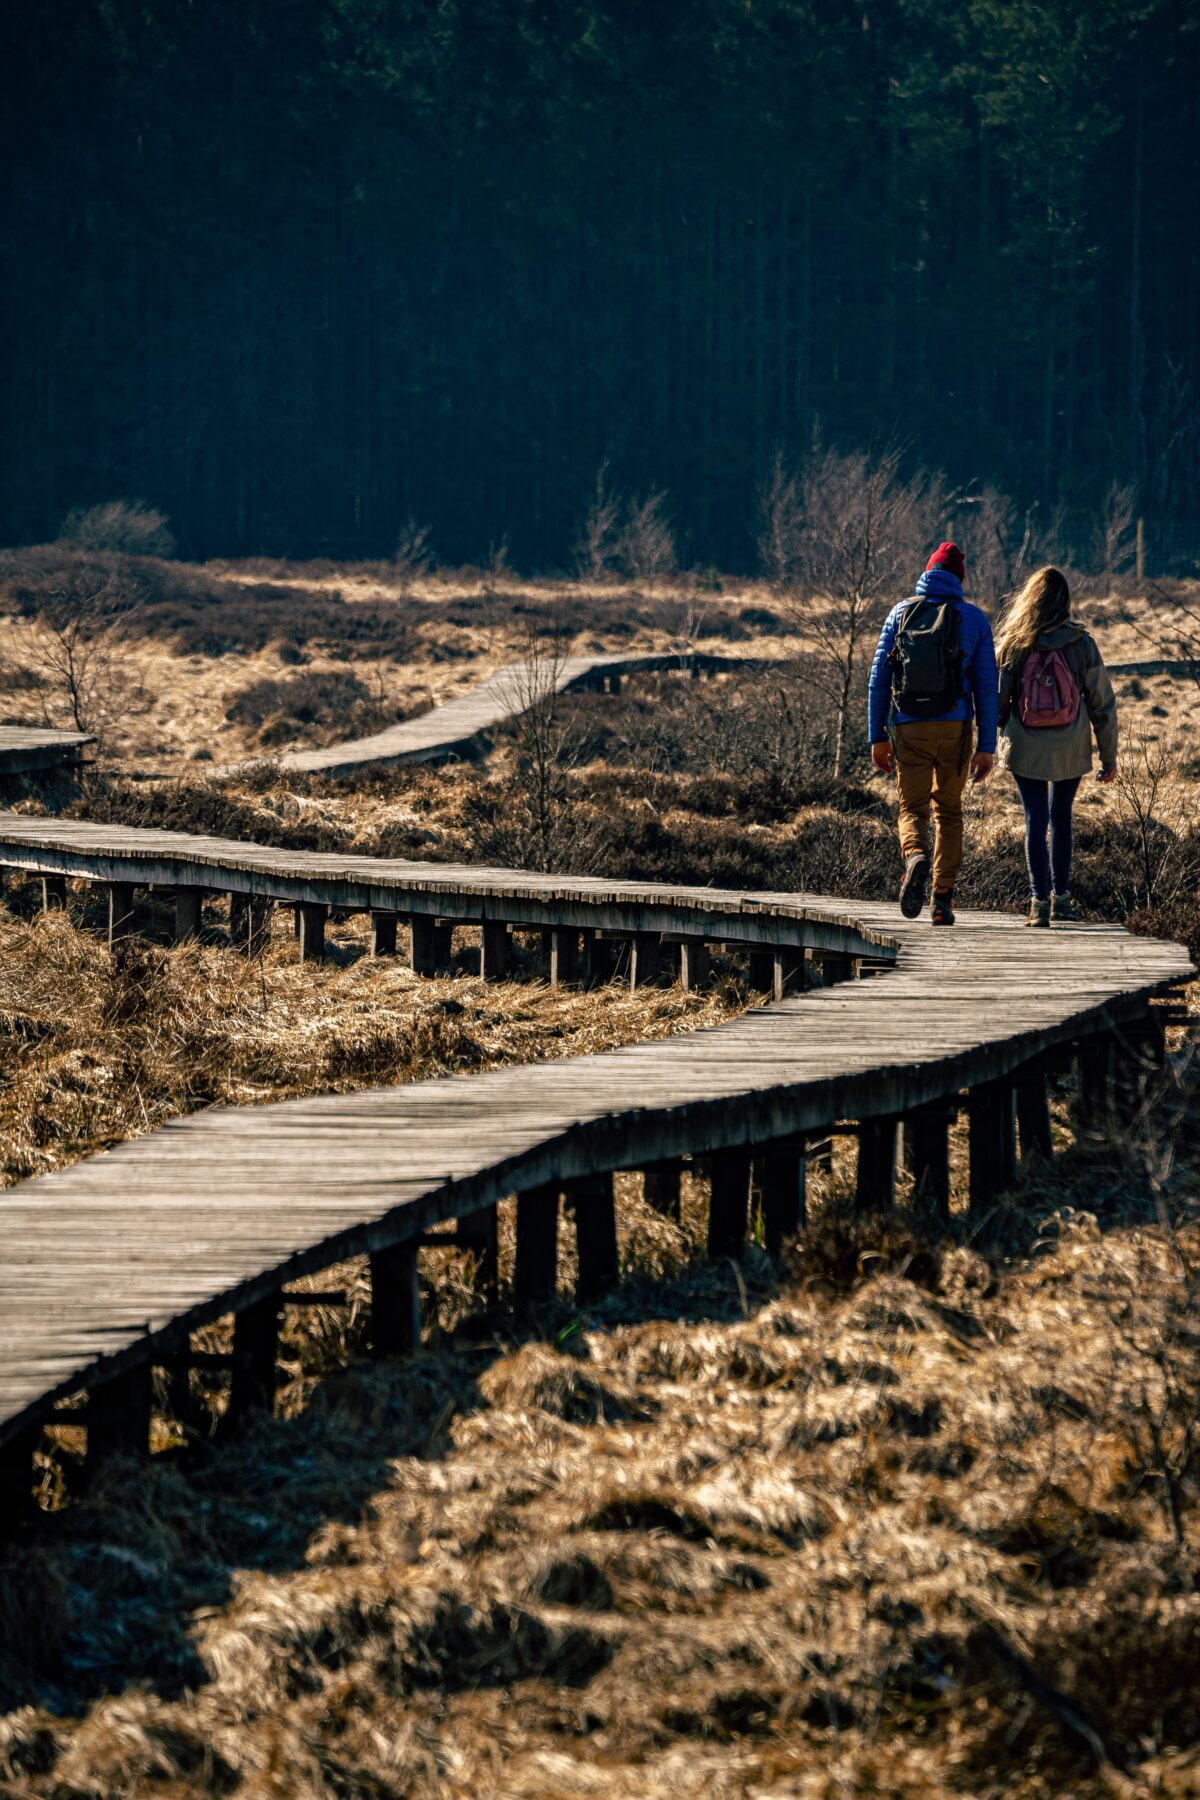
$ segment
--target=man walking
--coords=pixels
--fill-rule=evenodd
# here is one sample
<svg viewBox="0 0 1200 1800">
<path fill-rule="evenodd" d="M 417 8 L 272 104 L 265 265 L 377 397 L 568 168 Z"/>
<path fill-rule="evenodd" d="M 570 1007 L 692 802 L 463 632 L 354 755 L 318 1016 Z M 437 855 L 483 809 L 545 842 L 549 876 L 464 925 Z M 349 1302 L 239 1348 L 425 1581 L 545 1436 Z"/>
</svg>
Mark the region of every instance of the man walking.
<svg viewBox="0 0 1200 1800">
<path fill-rule="evenodd" d="M 912 597 L 893 608 L 881 632 L 870 676 L 868 725 L 873 763 L 883 773 L 897 772 L 900 848 L 905 861 L 899 901 L 905 917 L 916 918 L 924 904 L 930 875 L 929 826 L 931 803 L 936 825 L 931 922 L 934 926 L 954 925 L 954 889 L 962 857 L 963 833 L 962 801 L 967 775 L 982 782 L 992 770 L 997 736 L 998 684 L 992 629 L 984 612 L 964 599 L 965 556 L 955 543 L 942 543 L 931 557 Z M 978 743 L 972 756 L 973 720 L 978 724 Z"/>
</svg>

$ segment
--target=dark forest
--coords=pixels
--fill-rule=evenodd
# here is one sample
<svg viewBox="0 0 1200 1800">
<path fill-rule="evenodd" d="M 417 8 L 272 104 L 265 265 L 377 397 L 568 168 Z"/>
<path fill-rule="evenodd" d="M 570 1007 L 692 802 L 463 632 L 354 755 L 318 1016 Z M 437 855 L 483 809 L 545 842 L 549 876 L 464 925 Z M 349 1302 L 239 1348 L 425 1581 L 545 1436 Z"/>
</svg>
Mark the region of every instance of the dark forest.
<svg viewBox="0 0 1200 1800">
<path fill-rule="evenodd" d="M 388 555 L 406 518 L 427 522 L 444 558 L 479 560 L 506 534 L 521 567 L 562 567 L 602 457 L 628 492 L 665 488 L 688 557 L 737 569 L 753 562 L 755 492 L 776 448 L 800 459 L 814 438 L 845 448 L 895 442 L 958 486 L 989 483 L 1081 527 L 1112 482 L 1129 485 L 1154 529 L 1189 529 L 1200 514 L 1196 379 L 1200 376 L 1200 14 L 1184 0 L 468 0 L 22 0 L 0 24 L 5 181 L 0 217 L 3 431 L 0 537 L 16 543 L 52 537 L 68 507 L 126 494 L 166 510 L 185 554 Z"/>
</svg>

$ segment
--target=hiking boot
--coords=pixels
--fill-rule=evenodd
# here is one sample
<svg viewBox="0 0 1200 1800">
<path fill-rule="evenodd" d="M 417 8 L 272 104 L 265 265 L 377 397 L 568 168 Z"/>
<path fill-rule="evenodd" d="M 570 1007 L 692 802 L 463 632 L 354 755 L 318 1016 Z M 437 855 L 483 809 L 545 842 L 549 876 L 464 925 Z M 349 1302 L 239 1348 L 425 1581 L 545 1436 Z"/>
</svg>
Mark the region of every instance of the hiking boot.
<svg viewBox="0 0 1200 1800">
<path fill-rule="evenodd" d="M 953 906 L 953 893 L 934 894 L 931 910 L 931 925 L 935 927 L 955 925 L 955 916 Z"/>
<path fill-rule="evenodd" d="M 905 917 L 911 919 L 918 917 L 924 907 L 929 871 L 929 859 L 924 851 L 908 854 L 899 892 L 900 909 Z"/>
<path fill-rule="evenodd" d="M 1082 916 L 1069 892 L 1062 894 L 1053 894 L 1050 903 L 1050 918 L 1055 921 L 1064 922 L 1082 922 Z"/>
<path fill-rule="evenodd" d="M 1048 927 L 1050 922 L 1050 901 L 1035 897 L 1031 899 L 1027 923 L 1031 927 Z"/>
</svg>

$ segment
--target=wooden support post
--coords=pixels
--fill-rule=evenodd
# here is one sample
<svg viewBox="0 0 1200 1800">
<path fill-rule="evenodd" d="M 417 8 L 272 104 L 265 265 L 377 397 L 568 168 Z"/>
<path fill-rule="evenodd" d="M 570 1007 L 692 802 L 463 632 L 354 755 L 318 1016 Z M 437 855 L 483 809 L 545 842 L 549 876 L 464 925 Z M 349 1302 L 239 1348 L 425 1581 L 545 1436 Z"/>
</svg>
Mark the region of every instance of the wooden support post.
<svg viewBox="0 0 1200 1800">
<path fill-rule="evenodd" d="M 904 1117 L 905 1157 L 912 1175 L 914 1196 L 919 1204 L 929 1208 L 940 1221 L 949 1218 L 950 1178 L 948 1131 L 951 1113 L 946 1102 L 915 1109 Z"/>
<path fill-rule="evenodd" d="M 863 1120 L 859 1125 L 856 1185 L 856 1198 L 859 1208 L 888 1209 L 894 1205 L 897 1152 L 898 1117 L 889 1115 Z"/>
<path fill-rule="evenodd" d="M 369 1265 L 372 1294 L 372 1348 L 376 1357 L 401 1356 L 411 1354 L 419 1348 L 421 1339 L 421 1313 L 417 1242 L 410 1241 L 369 1253 Z"/>
<path fill-rule="evenodd" d="M 502 981 L 507 973 L 509 941 L 509 928 L 506 922 L 485 920 L 481 927 L 480 975 L 486 981 Z"/>
<path fill-rule="evenodd" d="M 620 671 L 612 671 L 608 677 L 608 693 L 613 696 L 618 696 L 621 691 L 622 679 Z"/>
<path fill-rule="evenodd" d="M 175 893 L 174 941 L 179 944 L 194 940 L 200 935 L 204 892 L 199 888 L 178 888 Z"/>
<path fill-rule="evenodd" d="M 471 1250 L 475 1261 L 475 1273 L 474 1286 L 476 1291 L 488 1295 L 494 1295 L 498 1284 L 499 1260 L 499 1232 L 497 1207 L 493 1204 L 459 1219 L 456 1224 L 456 1232 L 463 1247 Z"/>
<path fill-rule="evenodd" d="M 778 1256 L 783 1244 L 805 1225 L 806 1219 L 806 1153 L 803 1139 L 774 1142 L 755 1152 L 753 1166 L 760 1194 L 766 1248 L 772 1256 Z"/>
<path fill-rule="evenodd" d="M 152 1389 L 152 1368 L 147 1360 L 125 1369 L 90 1392 L 85 1417 L 89 1466 L 97 1466 L 114 1455 L 144 1455 L 148 1452 Z"/>
<path fill-rule="evenodd" d="M 275 1291 L 235 1313 L 230 1394 L 225 1420 L 228 1425 L 235 1426 L 256 1412 L 272 1413 L 274 1407 L 278 1326 L 281 1296 Z"/>
<path fill-rule="evenodd" d="M 807 967 L 803 950 L 794 948 L 783 948 L 775 951 L 773 958 L 773 998 L 779 1002 L 789 994 L 802 991 L 806 985 Z"/>
<path fill-rule="evenodd" d="M 324 960 L 325 940 L 325 927 L 329 909 L 325 903 L 302 903 L 298 909 L 300 925 L 300 958 L 302 962 L 315 961 L 320 962 Z"/>
<path fill-rule="evenodd" d="M 969 1202 L 973 1211 L 986 1206 L 1011 1185 L 1015 1173 L 1016 1153 L 1014 1126 L 1014 1086 L 1010 1079 L 980 1084 L 969 1091 L 967 1103 L 969 1126 Z"/>
<path fill-rule="evenodd" d="M 744 1250 L 748 1221 L 751 1160 L 749 1151 L 743 1148 L 715 1151 L 711 1158 L 711 1185 L 707 1249 L 711 1257 L 740 1257 Z"/>
<path fill-rule="evenodd" d="M 580 969 L 580 952 L 579 933 L 575 928 L 555 927 L 549 931 L 549 973 L 551 986 L 556 988 L 562 985 L 578 981 Z"/>
<path fill-rule="evenodd" d="M 1037 1065 L 1019 1071 L 1015 1079 L 1016 1112 L 1020 1158 L 1024 1161 L 1036 1153 L 1049 1162 L 1053 1155 L 1053 1140 L 1046 1071 Z"/>
<path fill-rule="evenodd" d="M 43 910 L 65 910 L 67 902 L 66 877 L 61 874 L 49 874 L 41 877 Z"/>
<path fill-rule="evenodd" d="M 371 915 L 371 956 L 375 958 L 395 956 L 397 952 L 397 938 L 398 916 L 395 912 L 372 909 Z"/>
<path fill-rule="evenodd" d="M 1101 1133 L 1111 1127 L 1113 1120 L 1114 1043 L 1112 1034 L 1106 1030 L 1086 1039 L 1079 1045 L 1077 1055 L 1077 1118 L 1080 1129 Z"/>
<path fill-rule="evenodd" d="M 679 1160 L 671 1160 L 649 1165 L 643 1172 L 643 1198 L 647 1205 L 678 1223 L 681 1218 L 681 1185 L 682 1165 Z"/>
<path fill-rule="evenodd" d="M 708 944 L 698 940 L 686 940 L 680 943 L 680 981 L 684 991 L 697 991 L 707 985 L 711 977 L 711 956 Z"/>
<path fill-rule="evenodd" d="M 411 921 L 412 953 L 412 966 L 415 973 L 424 977 L 432 977 L 449 961 L 452 951 L 452 927 L 440 924 L 430 915 L 414 914 Z"/>
<path fill-rule="evenodd" d="M 232 890 L 229 894 L 229 920 L 228 929 L 229 941 L 232 948 L 245 951 L 248 942 L 249 932 L 248 912 L 249 908 L 249 896 Z M 301 910 L 297 907 L 297 920 Z"/>
<path fill-rule="evenodd" d="M 518 1194 L 514 1278 L 514 1304 L 518 1311 L 553 1302 L 556 1293 L 558 1220 L 560 1190 L 557 1183 L 550 1183 Z"/>
<path fill-rule="evenodd" d="M 574 1212 L 578 1265 L 577 1298 L 585 1303 L 598 1299 L 615 1286 L 619 1278 L 619 1268 L 613 1178 L 611 1172 L 575 1178 L 564 1186 L 563 1200 Z"/>
<path fill-rule="evenodd" d="M 195 1416 L 190 1379 L 192 1364 L 190 1334 L 186 1334 L 178 1348 L 163 1364 L 166 1377 L 166 1399 L 168 1415 L 186 1429 L 192 1426 Z"/>
<path fill-rule="evenodd" d="M 134 888 L 132 883 L 115 882 L 108 884 L 109 913 L 108 941 L 111 946 L 132 934 L 134 919 Z"/>
<path fill-rule="evenodd" d="M 661 939 L 659 933 L 637 933 L 630 940 L 629 984 L 631 990 L 657 983 L 661 971 L 662 951 Z"/>
</svg>

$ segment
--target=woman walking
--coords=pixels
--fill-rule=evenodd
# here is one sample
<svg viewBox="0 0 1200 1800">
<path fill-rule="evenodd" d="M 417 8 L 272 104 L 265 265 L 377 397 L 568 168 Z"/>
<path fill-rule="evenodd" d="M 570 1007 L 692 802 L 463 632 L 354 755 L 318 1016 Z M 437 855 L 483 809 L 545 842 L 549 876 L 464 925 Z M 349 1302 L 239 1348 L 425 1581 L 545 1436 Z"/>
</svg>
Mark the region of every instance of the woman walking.
<svg viewBox="0 0 1200 1800">
<path fill-rule="evenodd" d="M 1115 778 L 1118 730 L 1115 696 L 1097 644 L 1084 626 L 1069 617 L 1069 585 L 1060 570 L 1048 566 L 1034 573 L 1010 603 L 996 645 L 1000 676 L 1000 722 L 1010 745 L 1009 762 L 1024 807 L 1026 852 L 1032 895 L 1028 925 L 1045 928 L 1053 920 L 1078 920 L 1081 916 L 1071 896 L 1072 809 L 1080 783 L 1093 767 L 1093 731 L 1102 761 L 1098 779 L 1106 784 Z"/>
</svg>

